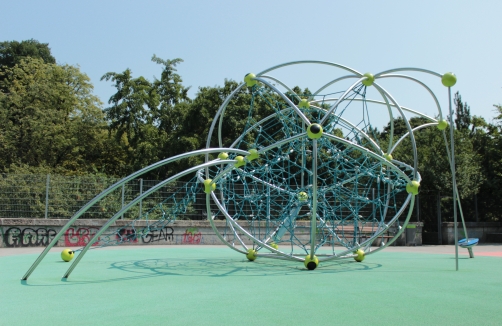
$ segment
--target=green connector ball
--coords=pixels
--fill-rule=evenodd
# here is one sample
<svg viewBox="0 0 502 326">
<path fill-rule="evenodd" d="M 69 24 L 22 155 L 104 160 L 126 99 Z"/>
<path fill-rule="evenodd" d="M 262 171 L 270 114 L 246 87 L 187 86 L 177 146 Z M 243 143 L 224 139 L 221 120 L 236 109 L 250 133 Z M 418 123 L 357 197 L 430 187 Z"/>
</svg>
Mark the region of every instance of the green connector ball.
<svg viewBox="0 0 502 326">
<path fill-rule="evenodd" d="M 310 104 L 308 100 L 306 99 L 301 99 L 301 101 L 300 101 L 298 106 L 301 108 L 308 109 L 310 106 Z"/>
<path fill-rule="evenodd" d="M 304 192 L 299 192 L 301 193 L 298 193 L 297 197 L 299 201 L 304 202 L 308 200 L 308 194 Z"/>
<path fill-rule="evenodd" d="M 457 81 L 457 78 L 454 73 L 448 72 L 444 74 L 441 79 L 443 85 L 447 87 L 451 87 L 455 85 Z"/>
<path fill-rule="evenodd" d="M 387 154 L 387 153 L 383 155 L 384 157 L 387 161 L 392 161 L 393 157 L 391 154 Z"/>
<path fill-rule="evenodd" d="M 414 180 L 409 183 L 408 183 L 406 187 L 406 191 L 409 193 L 413 193 L 412 194 L 417 196 L 420 185 L 420 183 L 418 181 Z"/>
<path fill-rule="evenodd" d="M 269 246 L 277 250 L 279 248 L 278 244 L 274 243 L 276 242 L 273 242 L 269 243 Z"/>
<path fill-rule="evenodd" d="M 309 126 L 307 130 L 307 134 L 310 139 L 317 139 L 321 137 L 323 133 L 323 129 L 321 125 L 314 123 Z"/>
<path fill-rule="evenodd" d="M 307 255 L 305 258 L 304 263 L 305 267 L 310 270 L 313 270 L 318 266 L 319 262 L 318 258 L 314 255 L 312 260 L 310 257 L 310 255 Z"/>
<path fill-rule="evenodd" d="M 212 183 L 212 179 L 207 179 L 203 181 L 204 187 L 204 192 L 207 194 L 209 194 L 216 189 L 216 184 L 214 183 Z"/>
<path fill-rule="evenodd" d="M 70 249 L 64 249 L 61 253 L 61 257 L 63 261 L 68 262 L 72 260 L 74 256 L 74 251 L 73 251 Z"/>
<path fill-rule="evenodd" d="M 257 258 L 256 251 L 252 249 L 248 249 L 248 251 L 246 255 L 246 257 L 249 261 L 253 261 Z"/>
<path fill-rule="evenodd" d="M 238 161 L 234 164 L 235 167 L 239 167 L 245 165 L 246 163 L 245 158 L 242 156 L 238 156 L 234 158 L 236 159 L 234 160 Z"/>
<path fill-rule="evenodd" d="M 258 150 L 256 149 L 250 149 L 249 152 L 250 153 L 247 157 L 248 161 L 251 161 L 257 159 L 259 157 Z"/>
<path fill-rule="evenodd" d="M 373 74 L 369 73 L 365 73 L 363 76 L 368 78 L 364 80 L 362 82 L 363 85 L 368 86 L 372 86 L 374 82 L 375 78 Z"/>
<path fill-rule="evenodd" d="M 257 81 L 252 78 L 256 78 L 255 74 L 251 73 L 247 73 L 249 74 L 245 75 L 244 80 L 249 88 L 257 84 Z"/>
<path fill-rule="evenodd" d="M 353 258 L 358 262 L 362 262 L 364 260 L 365 256 L 365 254 L 363 250 L 362 249 L 358 249 L 355 253 L 357 255 Z"/>
<path fill-rule="evenodd" d="M 439 120 L 438 123 L 437 128 L 440 130 L 445 130 L 448 126 L 448 122 L 445 120 Z"/>
<path fill-rule="evenodd" d="M 228 153 L 224 152 L 223 152 L 219 154 L 218 157 L 220 160 L 225 160 L 229 157 Z"/>
</svg>

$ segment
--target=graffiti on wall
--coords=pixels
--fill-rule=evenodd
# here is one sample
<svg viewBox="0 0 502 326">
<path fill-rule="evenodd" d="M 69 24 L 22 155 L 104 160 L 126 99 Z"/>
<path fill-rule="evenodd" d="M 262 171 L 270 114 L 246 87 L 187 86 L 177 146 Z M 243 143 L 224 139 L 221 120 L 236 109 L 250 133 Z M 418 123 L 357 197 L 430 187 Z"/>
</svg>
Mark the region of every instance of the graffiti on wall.
<svg viewBox="0 0 502 326">
<path fill-rule="evenodd" d="M 4 243 L 6 247 L 26 247 L 43 246 L 47 246 L 55 237 L 57 233 L 54 229 L 46 228 L 26 228 L 13 227 L 6 229 L 6 230 L 3 236 Z"/>
<path fill-rule="evenodd" d="M 136 234 L 136 231 L 133 229 L 119 229 L 116 234 L 115 236 L 116 240 L 120 243 L 137 243 L 138 241 Z"/>
<path fill-rule="evenodd" d="M 95 227 L 86 227 L 74 228 L 72 227 L 67 230 L 64 235 L 65 246 L 85 246 L 92 238 L 97 233 L 99 229 Z M 97 241 L 91 245 L 96 246 L 99 244 L 99 237 Z"/>
<path fill-rule="evenodd" d="M 165 227 L 159 230 L 154 230 L 143 236 L 142 237 L 142 242 L 145 243 L 149 243 L 163 241 L 172 241 L 173 239 L 173 235 L 174 231 L 172 227 Z"/>
<path fill-rule="evenodd" d="M 202 236 L 201 232 L 199 232 L 197 228 L 193 227 L 192 228 L 188 228 L 183 235 L 183 239 L 182 244 L 201 244 Z"/>
</svg>

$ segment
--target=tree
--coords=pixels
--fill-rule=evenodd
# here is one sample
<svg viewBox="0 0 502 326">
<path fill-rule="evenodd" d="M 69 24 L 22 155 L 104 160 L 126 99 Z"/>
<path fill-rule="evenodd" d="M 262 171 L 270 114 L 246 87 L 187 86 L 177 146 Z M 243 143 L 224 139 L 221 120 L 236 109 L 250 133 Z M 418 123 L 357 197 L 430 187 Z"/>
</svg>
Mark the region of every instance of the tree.
<svg viewBox="0 0 502 326">
<path fill-rule="evenodd" d="M 96 143 L 104 126 L 104 119 L 98 98 L 92 94 L 92 86 L 87 76 L 76 67 L 68 65 L 61 66 L 51 63 L 46 63 L 41 59 L 26 57 L 12 67 L 4 66 L 0 68 L 0 105 L 0 140 L 0 169 L 5 171 L 16 165 L 26 165 L 32 167 L 44 167 L 65 172 L 70 171 L 85 171 L 92 165 L 93 155 L 101 155 L 92 149 L 99 148 Z"/>
<path fill-rule="evenodd" d="M 156 79 L 152 82 L 141 76 L 134 79 L 129 68 L 122 73 L 109 72 L 100 79 L 114 82 L 117 92 L 111 96 L 109 102 L 111 106 L 105 109 L 106 117 L 109 121 L 110 134 L 114 133 L 116 142 L 128 153 L 129 172 L 132 172 L 169 156 L 168 153 L 172 153 L 171 148 L 175 142 L 172 136 L 181 124 L 180 119 L 183 114 L 178 111 L 186 106 L 182 105 L 190 101 L 187 94 L 189 88 L 183 87 L 181 77 L 176 72 L 175 66 L 180 63 L 182 59 L 164 60 L 153 55 L 152 61 L 164 66 L 160 79 Z M 165 169 L 151 172 L 150 177 L 161 178 Z"/>
<path fill-rule="evenodd" d="M 458 91 L 457 91 L 454 96 L 454 102 L 456 109 L 455 108 L 456 113 L 455 124 L 457 129 L 462 131 L 463 130 L 469 129 L 470 124 L 471 126 L 471 121 L 470 108 L 467 102 L 463 103 L 462 100 L 461 96 Z"/>
</svg>

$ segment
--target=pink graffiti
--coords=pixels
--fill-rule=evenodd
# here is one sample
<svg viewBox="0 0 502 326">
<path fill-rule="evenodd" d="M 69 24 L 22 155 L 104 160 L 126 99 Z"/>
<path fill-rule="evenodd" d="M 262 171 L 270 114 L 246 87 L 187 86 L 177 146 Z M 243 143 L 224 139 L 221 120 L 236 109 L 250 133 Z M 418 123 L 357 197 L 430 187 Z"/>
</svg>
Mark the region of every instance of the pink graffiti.
<svg viewBox="0 0 502 326">
<path fill-rule="evenodd" d="M 94 227 L 86 228 L 88 227 L 77 228 L 79 229 L 70 228 L 66 231 L 64 236 L 65 246 L 85 246 L 98 231 L 98 228 L 92 228 Z M 98 241 L 92 244 L 92 246 L 97 246 L 99 243 L 99 237 Z"/>
<path fill-rule="evenodd" d="M 202 239 L 202 235 L 201 232 L 195 233 L 197 231 L 191 231 L 189 228 L 183 235 L 183 239 L 182 243 L 185 244 L 200 244 Z"/>
</svg>

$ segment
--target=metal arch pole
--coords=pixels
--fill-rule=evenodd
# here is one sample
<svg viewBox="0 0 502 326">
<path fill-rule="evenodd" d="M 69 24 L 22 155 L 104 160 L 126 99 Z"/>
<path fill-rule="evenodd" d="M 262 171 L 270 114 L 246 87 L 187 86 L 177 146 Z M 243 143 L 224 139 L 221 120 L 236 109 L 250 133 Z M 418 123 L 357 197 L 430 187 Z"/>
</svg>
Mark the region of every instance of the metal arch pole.
<svg viewBox="0 0 502 326">
<path fill-rule="evenodd" d="M 331 85 L 332 85 L 342 80 L 350 78 L 360 78 L 360 76 L 350 75 L 346 75 L 333 80 L 323 86 L 316 91 L 311 96 L 311 98 L 314 98 L 316 96 L 323 90 Z"/>
<path fill-rule="evenodd" d="M 362 76 L 363 75 L 359 72 L 351 68 L 335 63 L 325 61 L 311 60 L 299 60 L 301 61 L 296 61 L 280 64 L 267 69 L 257 74 L 257 76 L 260 76 L 266 73 L 283 67 L 292 65 L 309 63 L 326 65 L 335 67 L 351 72 L 360 76 Z"/>
<path fill-rule="evenodd" d="M 401 106 L 401 109 L 408 112 L 415 114 L 428 119 L 431 121 L 437 121 L 437 119 L 427 116 L 427 115 L 414 110 L 403 106 Z M 353 101 L 364 101 L 370 103 L 378 104 L 383 105 L 387 105 L 388 103 L 383 102 L 381 101 L 369 99 L 364 99 L 354 98 L 350 100 Z M 311 103 L 316 103 L 316 104 L 324 101 L 325 102 L 336 101 L 339 99 L 337 98 L 329 98 L 327 99 L 311 101 Z M 396 106 L 393 104 L 388 104 L 392 107 Z"/>
<path fill-rule="evenodd" d="M 352 91 L 358 84 L 367 79 L 367 77 L 363 77 L 361 78 L 360 78 L 346 90 L 338 100 L 329 110 L 320 122 L 319 124 L 322 125 L 324 125 L 323 124 L 342 101 L 343 101 L 350 91 Z"/>
<path fill-rule="evenodd" d="M 375 78 L 379 77 L 382 75 L 395 72 L 402 71 L 414 71 L 427 73 L 441 78 L 443 76 L 442 75 L 436 72 L 429 70 L 420 68 L 408 67 L 404 67 L 402 68 L 391 69 L 389 70 L 383 71 L 375 75 Z"/>
<path fill-rule="evenodd" d="M 213 120 L 208 133 L 208 137 L 206 141 L 206 148 L 210 148 L 210 141 L 216 125 L 216 123 L 219 119 L 220 115 L 223 115 L 224 111 L 226 108 L 231 99 L 236 95 L 245 84 L 246 83 L 242 83 L 227 97 L 218 110 Z"/>
<path fill-rule="evenodd" d="M 455 162 L 454 139 L 454 132 L 453 117 L 453 113 L 451 97 L 451 87 L 448 87 L 449 108 L 450 122 L 450 137 L 451 145 L 450 143 L 451 149 L 451 171 L 452 175 L 453 195 L 453 200 L 454 208 L 453 206 L 454 214 L 454 233 L 455 249 L 455 253 L 456 271 L 460 270 L 459 269 L 458 258 L 458 236 L 457 213 L 457 200 L 456 183 Z"/>
<path fill-rule="evenodd" d="M 226 245 L 230 248 L 240 253 L 246 254 L 247 253 L 243 251 L 238 249 L 227 241 L 224 238 L 218 230 L 215 224 L 214 225 L 214 220 L 213 218 L 209 218 L 211 213 L 210 211 L 210 207 L 209 194 L 207 194 L 206 197 L 206 208 L 208 219 L 213 230 L 222 243 Z M 202 172 L 200 169 L 197 173 L 197 177 L 201 184 L 204 180 L 202 176 Z M 238 238 L 242 245 L 247 251 L 247 248 L 244 243 L 243 244 L 239 237 Z M 235 235 L 236 232 L 235 229 L 230 223 L 230 226 Z M 222 210 L 223 215 L 225 215 L 223 211 Z M 218 178 L 218 176 L 214 179 Z"/>
<path fill-rule="evenodd" d="M 411 130 L 414 132 L 424 128 L 432 126 L 437 126 L 438 124 L 438 122 L 431 122 L 433 123 L 429 123 L 421 125 Z M 394 145 L 390 151 L 389 154 L 391 154 L 400 143 L 401 142 L 409 135 L 409 132 L 408 132 L 402 136 Z"/>
<path fill-rule="evenodd" d="M 426 89 L 432 97 L 435 102 L 439 112 L 439 116 L 440 116 L 442 120 L 442 111 L 439 102 L 437 98 L 430 88 L 425 84 L 419 80 L 415 78 L 409 76 L 403 75 L 394 75 L 391 74 L 387 75 L 383 75 L 378 77 L 381 78 L 390 78 L 394 77 L 408 79 L 413 81 L 417 83 Z"/>
<path fill-rule="evenodd" d="M 351 248 L 345 251 L 338 254 L 338 255 L 325 258 L 319 259 L 319 261 L 327 261 L 331 260 L 338 259 L 360 248 L 365 246 L 366 244 L 371 243 L 380 236 L 394 224 L 397 220 L 403 213 L 409 202 L 410 205 L 406 219 L 403 225 L 405 226 L 408 222 L 412 215 L 413 211 L 415 196 L 411 194 L 409 194 L 406 200 L 401 208 L 389 222 L 386 226 L 379 231 L 374 234 L 373 236 L 362 243 L 359 246 Z M 384 249 L 396 241 L 399 236 L 404 232 L 405 228 L 403 226 L 394 237 L 383 246 L 379 247 L 376 249 L 365 254 L 367 255 L 372 254 Z"/>
<path fill-rule="evenodd" d="M 290 105 L 297 114 L 305 123 L 309 125 L 311 124 L 309 120 L 293 102 L 278 89 L 273 85 L 264 79 L 259 77 L 256 77 L 252 79 L 261 82 L 273 90 L 289 105 Z"/>
<path fill-rule="evenodd" d="M 22 281 L 26 281 L 28 278 L 44 258 L 53 246 L 55 246 L 59 240 L 74 222 L 97 202 L 124 184 L 140 176 L 145 173 L 179 159 L 191 156 L 192 155 L 197 155 L 214 152 L 227 151 L 239 153 L 246 155 L 249 153 L 240 149 L 219 148 L 217 149 L 206 149 L 178 155 L 158 162 L 144 168 L 128 176 L 117 182 L 96 196 L 91 200 L 72 216 L 47 246 L 21 279 Z"/>
<path fill-rule="evenodd" d="M 413 132 L 408 120 L 406 118 L 403 111 L 400 106 L 394 98 L 382 87 L 375 82 L 373 84 L 379 91 L 384 92 L 386 96 L 390 98 L 390 99 L 395 105 L 397 109 L 401 115 L 408 131 L 410 133 L 409 135 L 411 140 L 413 152 L 414 160 L 414 178 L 416 178 L 418 171 L 417 167 L 418 163 L 418 157 L 417 151 L 416 144 Z"/>
<path fill-rule="evenodd" d="M 312 260 L 314 259 L 316 238 L 317 218 L 317 176 L 318 158 L 317 154 L 318 150 L 317 145 L 317 140 L 313 138 L 312 144 L 313 148 L 312 149 L 312 209 L 310 231 L 310 259 Z"/>
<path fill-rule="evenodd" d="M 179 173 L 169 178 L 148 190 L 141 195 L 137 197 L 108 220 L 93 237 L 82 250 L 75 260 L 63 276 L 63 280 L 68 278 L 71 273 L 78 264 L 85 254 L 94 243 L 98 241 L 99 237 L 123 214 L 144 198 L 163 187 L 166 184 L 178 179 L 183 176 L 201 169 L 207 166 L 212 166 L 224 163 L 235 163 L 235 160 L 217 160 L 202 164 Z"/>
<path fill-rule="evenodd" d="M 226 218 L 228 222 L 232 224 L 234 227 L 240 231 L 256 244 L 267 249 L 272 252 L 284 257 L 288 260 L 304 261 L 300 258 L 295 256 L 285 254 L 282 252 L 270 246 L 269 245 L 258 240 L 254 237 L 234 220 L 230 216 L 227 211 L 224 210 L 216 195 L 211 191 L 211 197 L 217 206 Z"/>
<path fill-rule="evenodd" d="M 285 88 L 289 92 L 299 100 L 301 100 L 300 96 L 297 94 L 284 83 L 278 79 L 274 77 L 266 75 L 260 75 L 261 78 L 267 78 L 272 80 L 276 82 Z"/>
<path fill-rule="evenodd" d="M 326 137 L 342 143 L 343 143 L 348 146 L 356 149 L 370 156 L 371 156 L 382 163 L 392 168 L 398 174 L 402 177 L 408 182 L 410 182 L 411 181 L 409 177 L 395 165 L 381 156 L 359 145 L 351 143 L 351 142 L 340 137 L 329 134 L 323 134 L 323 137 Z"/>
</svg>

